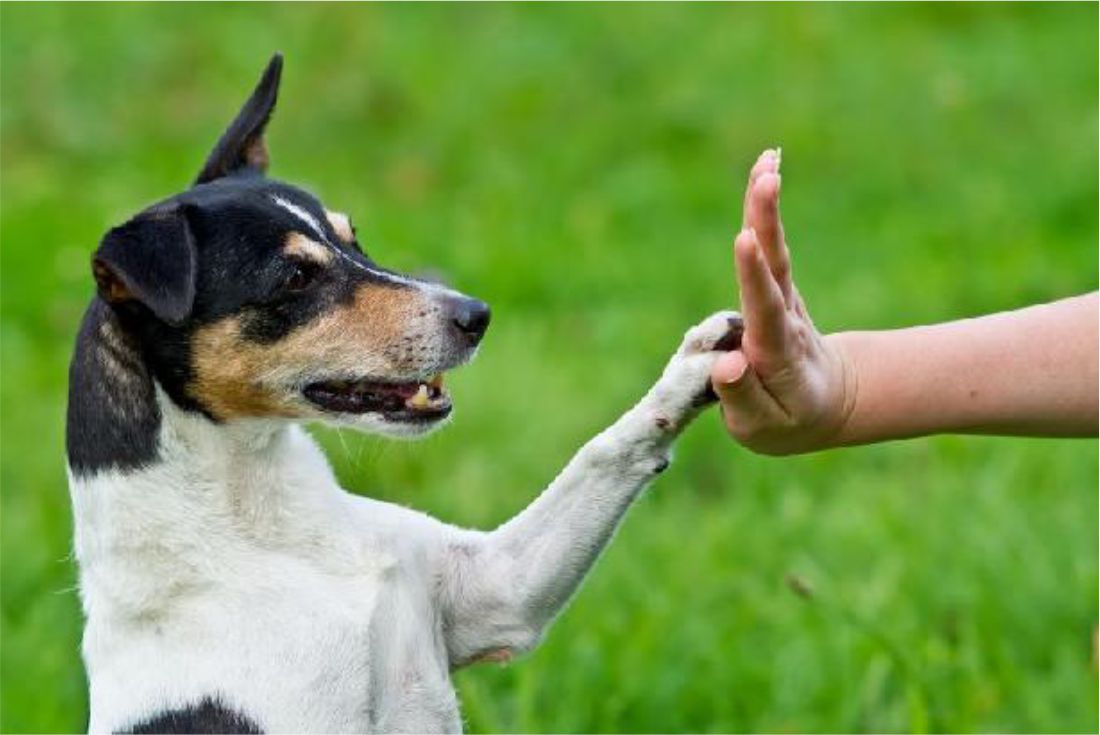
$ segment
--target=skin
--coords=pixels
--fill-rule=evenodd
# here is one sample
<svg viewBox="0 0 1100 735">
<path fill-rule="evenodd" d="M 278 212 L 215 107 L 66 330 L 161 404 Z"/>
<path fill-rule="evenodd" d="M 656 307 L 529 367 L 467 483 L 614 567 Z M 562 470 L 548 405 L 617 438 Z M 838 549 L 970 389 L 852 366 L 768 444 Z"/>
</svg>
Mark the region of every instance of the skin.
<svg viewBox="0 0 1100 735">
<path fill-rule="evenodd" d="M 741 350 L 724 355 L 714 366 L 711 377 L 729 434 L 754 452 L 773 455 L 805 453 L 828 448 L 943 433 L 1078 437 L 1098 435 L 1098 296 L 1096 292 L 1017 310 L 934 325 L 887 331 L 839 333 L 823 336 L 816 330 L 791 275 L 791 262 L 779 212 L 780 152 L 767 149 L 752 167 L 744 202 L 744 224 L 733 245 L 745 327 Z"/>
</svg>

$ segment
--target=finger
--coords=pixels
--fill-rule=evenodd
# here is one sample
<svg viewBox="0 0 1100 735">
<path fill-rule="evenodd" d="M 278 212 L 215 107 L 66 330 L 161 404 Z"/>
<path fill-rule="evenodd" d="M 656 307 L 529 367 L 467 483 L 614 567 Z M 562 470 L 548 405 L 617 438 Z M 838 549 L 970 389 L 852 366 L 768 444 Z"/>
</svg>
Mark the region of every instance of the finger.
<svg viewBox="0 0 1100 735">
<path fill-rule="evenodd" d="M 724 422 L 729 433 L 737 439 L 742 440 L 763 429 L 787 425 L 789 421 L 786 414 L 764 387 L 742 352 L 734 351 L 723 355 L 716 361 L 711 373 L 712 386 L 720 402 Z"/>
<path fill-rule="evenodd" d="M 792 303 L 792 283 L 789 253 L 786 245 L 779 213 L 780 176 L 773 172 L 765 172 L 756 180 L 750 193 L 747 220 L 747 226 L 755 230 L 762 246 L 765 258 L 781 289 L 788 306 Z"/>
<path fill-rule="evenodd" d="M 779 150 L 767 149 L 760 154 L 750 171 L 743 202 L 743 227 L 751 226 L 747 224 L 749 214 L 749 201 L 756 180 L 763 174 L 767 172 L 778 173 L 779 157 Z"/>
<path fill-rule="evenodd" d="M 744 342 L 750 342 L 764 352 L 763 358 L 773 360 L 782 357 L 785 351 L 787 317 L 785 304 L 782 293 L 764 258 L 757 240 L 751 230 L 743 230 L 737 237 L 734 245 L 736 269 L 741 293 L 741 310 L 745 325 Z"/>
<path fill-rule="evenodd" d="M 739 349 L 722 354 L 715 362 L 711 371 L 711 382 L 716 387 L 723 385 L 730 385 L 740 380 L 748 366 L 747 359 Z"/>
<path fill-rule="evenodd" d="M 792 291 L 793 303 L 792 308 L 797 317 L 804 321 L 812 328 L 814 327 L 813 321 L 807 309 L 799 291 L 797 285 L 792 284 Z"/>
</svg>

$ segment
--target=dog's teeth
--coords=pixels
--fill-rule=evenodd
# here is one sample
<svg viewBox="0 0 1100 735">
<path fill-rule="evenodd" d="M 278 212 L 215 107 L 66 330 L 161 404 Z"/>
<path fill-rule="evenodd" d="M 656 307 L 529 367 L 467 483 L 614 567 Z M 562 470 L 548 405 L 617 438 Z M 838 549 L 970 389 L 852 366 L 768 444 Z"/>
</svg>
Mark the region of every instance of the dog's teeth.
<svg viewBox="0 0 1100 735">
<path fill-rule="evenodd" d="M 414 408 L 421 409 L 429 407 L 428 386 L 424 384 L 420 384 L 417 392 L 409 401 L 409 405 Z"/>
</svg>

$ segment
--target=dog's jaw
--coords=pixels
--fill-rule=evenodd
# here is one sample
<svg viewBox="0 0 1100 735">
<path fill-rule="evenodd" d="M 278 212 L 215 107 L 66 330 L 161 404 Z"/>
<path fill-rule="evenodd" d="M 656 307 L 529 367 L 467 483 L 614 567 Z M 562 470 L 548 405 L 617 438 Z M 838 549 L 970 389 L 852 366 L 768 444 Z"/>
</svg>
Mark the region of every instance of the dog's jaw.
<svg viewBox="0 0 1100 735">
<path fill-rule="evenodd" d="M 415 440 L 437 431 L 449 423 L 454 412 L 437 419 L 413 422 L 392 421 L 377 413 L 355 414 L 326 414 L 318 418 L 317 422 L 336 428 L 350 428 L 360 432 L 394 439 Z"/>
</svg>

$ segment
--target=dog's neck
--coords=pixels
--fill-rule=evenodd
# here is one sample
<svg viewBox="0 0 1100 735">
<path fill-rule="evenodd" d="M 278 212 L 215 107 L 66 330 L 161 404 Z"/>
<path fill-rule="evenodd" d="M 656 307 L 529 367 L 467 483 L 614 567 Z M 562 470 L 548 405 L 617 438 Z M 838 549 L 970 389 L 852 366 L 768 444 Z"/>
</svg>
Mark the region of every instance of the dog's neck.
<svg viewBox="0 0 1100 735">
<path fill-rule="evenodd" d="M 282 421 L 254 420 L 217 423 L 202 414 L 180 408 L 161 390 L 145 365 L 136 344 L 106 305 L 93 305 L 85 319 L 71 371 L 68 446 L 75 519 L 75 548 L 86 578 L 100 562 L 115 563 L 128 557 L 165 559 L 165 565 L 146 564 L 151 577 L 171 578 L 180 571 L 174 561 L 195 562 L 247 538 L 272 546 L 287 543 L 316 527 L 314 521 L 330 507 L 337 484 L 320 449 L 300 427 Z M 124 589 L 111 596 L 126 597 Z"/>
<path fill-rule="evenodd" d="M 240 419 L 222 423 L 216 423 L 201 413 L 180 409 L 154 380 L 156 402 L 161 421 L 158 442 L 158 462 L 185 471 L 187 475 L 205 482 L 229 486 L 237 485 L 256 475 L 258 465 L 267 468 L 281 464 L 288 449 L 287 444 L 293 425 L 285 421 L 261 419 Z"/>
</svg>

